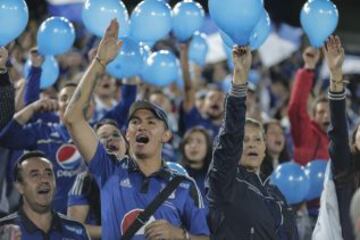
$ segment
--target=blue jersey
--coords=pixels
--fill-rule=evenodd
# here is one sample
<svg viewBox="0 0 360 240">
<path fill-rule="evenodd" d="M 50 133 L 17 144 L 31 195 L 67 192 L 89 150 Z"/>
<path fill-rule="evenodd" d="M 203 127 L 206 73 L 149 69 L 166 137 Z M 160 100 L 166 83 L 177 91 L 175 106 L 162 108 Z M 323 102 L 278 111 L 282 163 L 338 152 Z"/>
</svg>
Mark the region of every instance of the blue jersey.
<svg viewBox="0 0 360 240">
<path fill-rule="evenodd" d="M 115 156 L 107 154 L 103 146 L 99 142 L 96 153 L 89 165 L 90 172 L 95 176 L 100 188 L 101 195 L 102 233 L 102 238 L 109 240 L 119 240 L 135 219 L 149 204 L 168 183 L 175 173 L 165 166 L 159 171 L 146 178 L 139 169 L 134 161 L 128 158 L 118 161 Z M 185 227 L 191 234 L 198 235 L 209 235 L 209 231 L 206 219 L 206 212 L 201 195 L 198 191 L 196 185 L 190 178 L 189 181 L 182 182 L 179 186 L 169 197 L 156 211 L 150 218 L 147 224 L 156 220 L 164 219 L 173 225 L 179 227 Z M 144 240 L 144 226 L 135 235 L 133 240 Z"/>
<path fill-rule="evenodd" d="M 21 208 L 20 211 L 16 213 L 10 215 L 1 219 L 0 220 L 0 226 L 11 224 L 19 226 L 21 231 L 21 239 L 32 240 L 46 239 L 57 240 L 71 239 L 72 240 L 88 240 L 89 238 L 86 230 L 84 226 L 80 223 L 69 219 L 65 216 L 54 212 L 52 214 L 52 220 L 49 232 L 47 234 L 40 229 L 28 218 Z"/>
<path fill-rule="evenodd" d="M 68 197 L 68 207 L 75 206 L 89 206 L 89 211 L 85 223 L 92 225 L 101 225 L 100 200 L 100 192 L 97 184 L 92 176 L 87 172 L 83 172 L 77 176 L 72 188 L 69 192 Z"/>
<path fill-rule="evenodd" d="M 1 145 L 10 149 L 19 149 L 34 150 L 36 149 L 44 152 L 53 165 L 54 171 L 56 178 L 56 183 L 57 187 L 53 202 L 53 208 L 58 212 L 66 214 L 67 204 L 67 199 L 68 193 L 72 186 L 77 174 L 86 170 L 86 166 L 75 146 L 70 143 L 70 137 L 64 125 L 56 123 L 45 123 L 40 120 L 34 123 L 25 125 L 21 125 L 14 120 L 12 120 L 3 130 L 0 134 L 0 139 Z"/>
<path fill-rule="evenodd" d="M 205 118 L 201 115 L 197 108 L 195 106 L 188 112 L 184 111 L 181 107 L 180 112 L 180 125 L 183 129 L 182 130 L 184 134 L 188 129 L 189 129 L 193 127 L 200 126 L 206 129 L 209 133 L 212 138 L 216 137 L 219 131 L 221 125 L 215 125 L 211 119 Z"/>
</svg>

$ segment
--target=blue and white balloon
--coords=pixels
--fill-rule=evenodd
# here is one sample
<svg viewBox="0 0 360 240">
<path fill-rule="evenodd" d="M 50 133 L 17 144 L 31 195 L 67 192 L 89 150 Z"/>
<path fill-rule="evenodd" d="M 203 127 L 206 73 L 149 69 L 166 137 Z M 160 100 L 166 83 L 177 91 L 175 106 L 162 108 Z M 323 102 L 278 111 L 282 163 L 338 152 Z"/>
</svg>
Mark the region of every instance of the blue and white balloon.
<svg viewBox="0 0 360 240">
<path fill-rule="evenodd" d="M 122 78 L 126 78 L 136 76 L 140 74 L 143 66 L 143 56 L 141 52 L 140 45 L 136 42 L 129 38 L 123 38 L 123 44 L 118 54 L 115 59 L 108 64 L 106 69 L 109 74 L 114 77 L 119 79 Z"/>
<path fill-rule="evenodd" d="M 162 87 L 170 84 L 178 79 L 180 66 L 178 61 L 174 54 L 169 51 L 165 50 L 160 50 L 151 54 L 147 60 L 143 69 L 142 76 L 143 81 L 149 84 Z"/>
<path fill-rule="evenodd" d="M 82 13 L 82 19 L 84 24 L 88 31 L 94 34 L 99 37 L 103 36 L 106 30 L 112 19 L 116 19 L 119 23 L 119 38 L 127 36 L 129 32 L 129 15 L 125 5 L 121 0 L 86 0 Z"/>
<path fill-rule="evenodd" d="M 195 32 L 193 36 L 188 49 L 189 60 L 195 63 L 200 66 L 204 66 L 205 64 L 206 57 L 208 52 L 208 44 L 206 40 L 207 37 L 205 33 Z"/>
<path fill-rule="evenodd" d="M 171 9 L 169 5 L 164 1 L 160 0 L 144 0 L 137 5 L 131 14 L 130 33 L 131 38 L 139 42 L 155 42 L 166 36 L 170 32 L 171 28 Z"/>
<path fill-rule="evenodd" d="M 172 26 L 173 24 L 173 32 L 175 36 L 179 41 L 184 42 L 190 39 L 193 34 L 200 29 L 203 23 L 205 14 L 203 9 L 201 5 L 195 1 L 189 0 L 188 0 L 177 3 L 175 6 L 172 13 L 173 13 Z"/>
<path fill-rule="evenodd" d="M 40 80 L 40 87 L 41 89 L 45 89 L 55 84 L 59 76 L 60 72 L 59 65 L 55 57 L 51 56 L 45 56 L 44 62 L 41 66 L 41 71 L 42 69 Z M 25 64 L 24 67 L 24 77 L 28 77 L 31 67 L 32 64 L 30 59 L 28 59 Z"/>
<path fill-rule="evenodd" d="M 259 21 L 252 32 L 250 38 L 249 43 L 250 41 L 250 46 L 252 50 L 258 49 L 265 41 L 269 35 L 271 31 L 271 23 L 270 18 L 268 14 L 265 9 L 264 9 Z"/>
<path fill-rule="evenodd" d="M 263 9 L 263 5 L 261 0 L 209 0 L 209 11 L 212 18 L 218 27 L 224 32 L 232 39 L 235 44 L 240 45 L 248 45 L 250 36 L 254 28 L 258 22 L 261 16 Z"/>
<path fill-rule="evenodd" d="M 43 55 L 55 55 L 62 54 L 70 50 L 73 45 L 75 41 L 75 32 L 73 24 L 69 20 L 64 17 L 50 17 L 41 24 L 37 34 L 37 41 L 39 52 Z"/>
<path fill-rule="evenodd" d="M 305 3 L 302 9 L 300 18 L 302 27 L 309 39 L 312 46 L 318 48 L 322 46 L 326 40 L 335 30 L 338 24 L 339 14 L 336 5 L 329 0 L 313 0 Z"/>
<path fill-rule="evenodd" d="M 24 30 L 28 22 L 29 18 L 29 14 L 27 5 L 24 0 L 0 0 L 0 47 L 6 45 L 18 37 Z"/>
</svg>

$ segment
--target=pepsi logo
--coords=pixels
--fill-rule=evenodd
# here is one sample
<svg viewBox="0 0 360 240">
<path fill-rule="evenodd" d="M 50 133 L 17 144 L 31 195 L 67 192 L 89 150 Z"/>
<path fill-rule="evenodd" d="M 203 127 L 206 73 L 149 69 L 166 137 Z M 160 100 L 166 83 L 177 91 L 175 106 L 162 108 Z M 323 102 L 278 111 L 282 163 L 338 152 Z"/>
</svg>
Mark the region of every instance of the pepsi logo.
<svg viewBox="0 0 360 240">
<path fill-rule="evenodd" d="M 125 214 L 121 222 L 121 231 L 122 235 L 125 233 L 138 216 L 144 209 L 133 209 Z M 152 222 L 156 221 L 157 220 L 153 217 L 155 216 L 151 216 L 147 222 L 147 223 L 142 226 L 136 233 L 135 235 L 144 235 L 145 227 L 151 223 Z"/>
<path fill-rule="evenodd" d="M 72 170 L 77 168 L 80 166 L 81 162 L 81 156 L 77 149 L 76 149 L 75 145 L 71 144 L 64 144 L 57 150 L 56 157 L 57 163 L 64 169 L 68 170 Z"/>
</svg>

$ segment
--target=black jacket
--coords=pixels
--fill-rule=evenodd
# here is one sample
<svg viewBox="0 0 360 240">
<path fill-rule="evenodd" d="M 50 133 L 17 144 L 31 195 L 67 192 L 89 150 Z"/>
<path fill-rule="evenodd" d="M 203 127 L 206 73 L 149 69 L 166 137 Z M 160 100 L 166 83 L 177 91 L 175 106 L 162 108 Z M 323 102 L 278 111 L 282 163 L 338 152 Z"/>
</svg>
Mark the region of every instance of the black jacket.
<svg viewBox="0 0 360 240">
<path fill-rule="evenodd" d="M 209 189 L 208 196 L 210 212 L 209 221 L 212 234 L 212 239 L 221 240 L 259 240 L 298 239 L 295 218 L 290 208 L 288 207 L 284 198 L 277 188 L 267 183 L 262 183 L 258 175 L 252 172 L 247 171 L 244 167 L 238 165 L 243 149 L 244 128 L 246 107 L 245 106 L 246 97 L 240 97 L 228 96 L 226 103 L 225 123 L 220 132 L 218 142 L 214 151 L 212 163 L 209 172 Z"/>
<path fill-rule="evenodd" d="M 329 151 L 331 160 L 332 172 L 338 201 L 340 222 L 342 230 L 343 240 L 350 240 L 355 239 L 350 218 L 350 205 L 352 197 L 357 188 L 358 182 L 356 182 L 356 175 L 359 170 L 354 168 L 354 160 L 358 160 L 360 156 L 354 157 L 351 152 L 348 135 L 348 129 L 346 115 L 346 107 L 345 92 L 341 93 L 329 93 L 330 107 L 330 113 L 331 123 L 328 135 L 330 139 Z"/>
</svg>

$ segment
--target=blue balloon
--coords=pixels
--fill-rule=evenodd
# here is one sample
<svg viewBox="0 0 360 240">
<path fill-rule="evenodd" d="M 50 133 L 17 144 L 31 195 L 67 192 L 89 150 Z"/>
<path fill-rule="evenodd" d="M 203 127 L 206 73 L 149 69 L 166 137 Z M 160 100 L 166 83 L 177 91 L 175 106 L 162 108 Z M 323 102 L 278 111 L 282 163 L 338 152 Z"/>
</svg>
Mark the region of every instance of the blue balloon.
<svg viewBox="0 0 360 240">
<path fill-rule="evenodd" d="M 265 41 L 269 35 L 271 30 L 271 23 L 270 18 L 268 14 L 265 9 L 264 9 L 259 21 L 251 34 L 250 39 L 250 46 L 252 50 L 258 49 Z"/>
<path fill-rule="evenodd" d="M 169 162 L 166 162 L 167 167 L 168 167 L 172 170 L 178 173 L 178 174 L 188 176 L 188 174 L 185 168 L 181 165 L 179 163 L 171 162 L 167 161 Z"/>
<path fill-rule="evenodd" d="M 232 49 L 235 44 L 232 40 L 227 34 L 220 30 L 219 29 L 219 33 L 222 39 L 224 44 L 229 48 Z"/>
<path fill-rule="evenodd" d="M 171 9 L 169 5 L 165 2 L 161 0 L 144 0 L 137 5 L 133 11 L 131 15 L 130 31 L 130 35 L 135 41 L 142 42 L 140 41 L 149 42 L 155 42 L 164 37 L 170 32 L 171 28 Z"/>
<path fill-rule="evenodd" d="M 119 79 L 122 78 L 126 78 L 136 76 L 140 74 L 143 66 L 143 57 L 141 53 L 140 46 L 138 43 L 129 38 L 125 38 L 121 40 L 123 40 L 123 44 L 118 54 L 115 59 L 108 64 L 106 69 L 109 74 L 114 77 Z"/>
<path fill-rule="evenodd" d="M 312 200 L 320 197 L 323 189 L 323 185 L 325 173 L 328 161 L 324 160 L 315 160 L 310 162 L 306 165 L 306 167 L 305 172 L 308 177 L 310 180 L 310 189 L 306 197 L 307 200 Z"/>
<path fill-rule="evenodd" d="M 160 50 L 151 54 L 147 60 L 142 73 L 142 78 L 146 83 L 162 87 L 170 84 L 178 78 L 179 70 L 179 63 L 174 54 L 166 50 Z"/>
<path fill-rule="evenodd" d="M 310 182 L 308 178 L 305 173 L 304 168 L 297 164 L 293 162 L 288 162 L 280 165 L 275 170 L 270 177 L 271 183 L 278 187 L 286 199 L 289 204 L 295 204 L 303 202 L 305 199 L 310 187 Z"/>
<path fill-rule="evenodd" d="M 119 32 L 119 38 L 127 36 L 129 32 L 129 15 L 125 5 L 121 0 L 87 0 L 84 5 L 82 13 L 82 19 L 84 24 L 88 31 L 89 31 L 97 36 L 102 37 L 111 21 L 111 20 L 116 18 L 119 23 L 120 27 Z"/>
<path fill-rule="evenodd" d="M 60 72 L 59 66 L 57 60 L 52 56 L 45 56 L 44 62 L 41 66 L 42 72 L 41 71 L 40 83 L 40 87 L 41 89 L 45 89 L 55 84 L 59 76 Z M 28 59 L 25 64 L 24 67 L 24 77 L 27 78 L 30 72 L 31 67 L 31 63 L 32 64 L 30 59 Z"/>
<path fill-rule="evenodd" d="M 29 18 L 28 8 L 24 0 L 0 0 L 0 47 L 5 45 L 12 41 L 16 38 L 22 33 L 26 26 L 28 22 Z"/>
<path fill-rule="evenodd" d="M 179 41 L 184 42 L 190 39 L 194 32 L 199 30 L 203 23 L 205 14 L 202 6 L 198 3 L 191 0 L 183 1 L 178 3 L 174 6 L 173 13 L 172 23 L 173 27 L 173 32 L 175 36 Z"/>
<path fill-rule="evenodd" d="M 37 34 L 37 41 L 39 52 L 43 55 L 55 55 L 62 54 L 69 50 L 73 46 L 75 39 L 75 32 L 73 24 L 67 19 L 63 17 L 50 17 L 41 24 Z"/>
<path fill-rule="evenodd" d="M 317 48 L 321 47 L 329 36 L 334 32 L 336 28 L 338 23 L 339 15 L 337 8 L 330 0 L 313 0 L 305 3 L 302 9 L 300 18 L 302 27 L 309 39 L 312 46 Z"/>
<path fill-rule="evenodd" d="M 232 71 L 234 68 L 234 66 L 232 54 L 232 46 L 231 48 L 229 47 L 224 43 L 223 44 L 223 48 L 225 51 L 227 58 L 227 64 L 230 70 Z"/>
<path fill-rule="evenodd" d="M 235 43 L 239 45 L 248 45 L 251 33 L 258 22 L 262 13 L 263 5 L 261 0 L 209 0 L 209 11 L 212 18 L 218 27 L 230 37 L 233 41 Z"/>
<path fill-rule="evenodd" d="M 145 63 L 147 59 L 151 54 L 151 45 L 150 47 L 147 43 L 141 42 L 139 43 L 140 51 L 140 52 L 143 57 L 143 59 L 144 63 Z"/>
<path fill-rule="evenodd" d="M 200 66 L 204 66 L 205 64 L 206 56 L 208 52 L 208 44 L 206 40 L 206 34 L 198 32 L 195 32 L 190 43 L 188 51 L 189 56 L 189 60 L 193 61 L 195 63 Z"/>
</svg>

